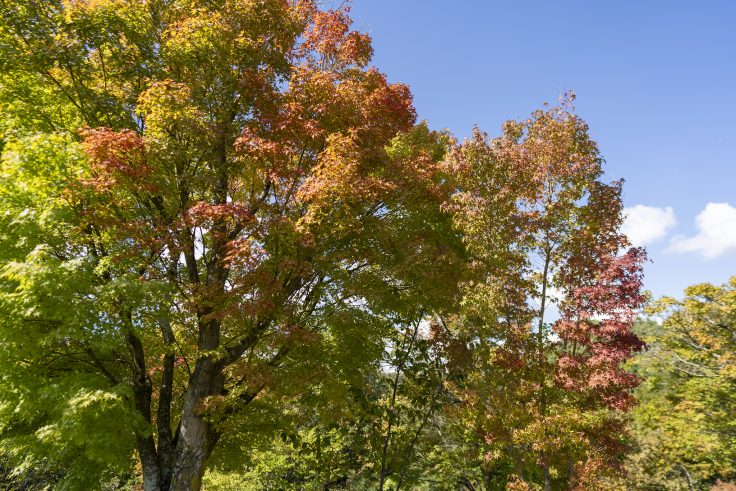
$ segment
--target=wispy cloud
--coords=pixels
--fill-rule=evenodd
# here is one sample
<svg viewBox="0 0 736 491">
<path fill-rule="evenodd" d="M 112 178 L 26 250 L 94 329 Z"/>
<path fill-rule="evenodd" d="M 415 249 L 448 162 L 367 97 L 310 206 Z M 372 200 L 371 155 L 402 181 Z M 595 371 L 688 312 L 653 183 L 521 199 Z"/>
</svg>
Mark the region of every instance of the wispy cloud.
<svg viewBox="0 0 736 491">
<path fill-rule="evenodd" d="M 655 242 L 664 238 L 669 230 L 677 224 L 676 216 L 674 211 L 671 207 L 661 208 L 642 205 L 637 205 L 632 207 L 627 207 L 624 211 L 625 217 L 622 227 L 623 233 L 627 235 L 631 243 L 635 246 L 642 246 Z"/>
<path fill-rule="evenodd" d="M 673 237 L 670 244 L 670 249 L 677 252 L 697 252 L 708 260 L 731 252 L 736 252 L 736 208 L 727 203 L 708 203 L 696 218 L 697 234 L 691 237 L 679 236 Z"/>
</svg>

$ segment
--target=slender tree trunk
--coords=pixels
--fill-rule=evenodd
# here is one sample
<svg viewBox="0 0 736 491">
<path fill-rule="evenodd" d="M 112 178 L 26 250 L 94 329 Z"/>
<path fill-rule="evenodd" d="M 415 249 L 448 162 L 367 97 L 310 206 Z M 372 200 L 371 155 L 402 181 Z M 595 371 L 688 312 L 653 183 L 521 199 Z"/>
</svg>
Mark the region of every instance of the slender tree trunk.
<svg viewBox="0 0 736 491">
<path fill-rule="evenodd" d="M 544 490 L 547 491 L 551 491 L 551 478 L 548 465 L 544 463 L 543 467 L 544 477 Z"/>
<path fill-rule="evenodd" d="M 539 371 L 541 380 L 540 393 L 540 406 L 542 414 L 544 416 L 546 403 L 545 392 L 545 373 L 543 369 L 545 354 L 545 345 L 544 324 L 547 299 L 547 291 L 549 279 L 551 256 L 551 251 L 547 247 L 545 254 L 542 284 L 537 338 L 538 348 L 538 355 Z"/>
<path fill-rule="evenodd" d="M 435 409 L 435 404 L 439 393 L 442 387 L 441 383 L 434 392 L 430 404 L 430 406 L 424 415 L 421 422 L 412 439 L 406 452 L 404 459 L 404 464 L 402 467 L 395 491 L 399 491 L 402 485 L 406 472 L 411 464 L 411 460 L 416 443 L 418 440 L 421 433 Z"/>
<path fill-rule="evenodd" d="M 476 491 L 476 489 L 472 483 L 468 478 L 467 476 L 463 476 L 461 480 L 461 484 L 469 491 Z"/>
<path fill-rule="evenodd" d="M 128 310 L 122 313 L 125 321 L 126 341 L 131 356 L 133 371 L 133 391 L 135 408 L 150 426 L 152 422 L 151 411 L 152 384 L 146 370 L 145 358 L 143 344 L 134 331 L 132 321 L 132 313 Z M 159 491 L 161 487 L 161 479 L 159 465 L 159 460 L 153 436 L 150 432 L 136 434 L 136 442 L 143 471 L 145 491 Z"/>
<path fill-rule="evenodd" d="M 172 435 L 171 424 L 171 408 L 173 381 L 174 361 L 174 354 L 166 354 L 163 361 L 162 381 L 159 393 L 159 400 L 157 413 L 158 449 L 160 476 L 162 486 L 165 490 L 170 482 L 170 476 L 173 452 L 174 439 Z"/>
<path fill-rule="evenodd" d="M 694 485 L 690 474 L 686 467 L 683 464 L 679 463 L 676 465 L 681 468 L 683 471 L 687 480 L 688 488 L 690 491 L 694 491 Z"/>
<path fill-rule="evenodd" d="M 545 349 L 544 320 L 547 298 L 547 290 L 549 279 L 549 273 L 551 258 L 551 250 L 547 246 L 545 253 L 540 311 L 538 329 L 538 339 L 540 384 L 540 412 L 543 418 L 546 414 L 546 375 L 544 367 L 545 355 Z M 551 481 L 548 464 L 544 463 L 542 467 L 544 478 L 544 491 L 551 491 Z M 542 459 L 547 458 L 542 452 Z"/>
<path fill-rule="evenodd" d="M 388 424 L 381 455 L 381 462 L 379 480 L 379 491 L 384 491 L 387 457 L 389 444 L 391 439 L 391 434 L 395 416 L 395 405 L 401 371 L 410 354 L 417 335 L 423 312 L 420 312 L 419 317 L 416 323 L 410 338 L 409 343 L 403 358 L 401 358 L 401 352 L 406 345 L 408 333 L 404 336 L 397 361 L 397 367 L 395 376 L 393 381 L 391 403 L 389 409 L 389 413 Z"/>
<path fill-rule="evenodd" d="M 175 442 L 172 432 L 172 407 L 175 360 L 174 347 L 176 340 L 174 332 L 168 317 L 164 316 L 158 322 L 162 337 L 167 347 L 167 351 L 164 356 L 156 417 L 156 422 L 158 434 L 158 453 L 161 484 L 163 489 L 168 489 L 171 477 L 171 467 Z M 173 282 L 176 277 L 178 265 L 177 260 L 172 258 L 168 271 L 168 278 Z M 165 297 L 167 305 L 174 305 L 170 294 L 166 293 Z"/>
<path fill-rule="evenodd" d="M 576 489 L 577 482 L 577 478 L 574 465 L 571 460 L 568 466 L 567 487 L 568 490 L 572 490 Z"/>
</svg>

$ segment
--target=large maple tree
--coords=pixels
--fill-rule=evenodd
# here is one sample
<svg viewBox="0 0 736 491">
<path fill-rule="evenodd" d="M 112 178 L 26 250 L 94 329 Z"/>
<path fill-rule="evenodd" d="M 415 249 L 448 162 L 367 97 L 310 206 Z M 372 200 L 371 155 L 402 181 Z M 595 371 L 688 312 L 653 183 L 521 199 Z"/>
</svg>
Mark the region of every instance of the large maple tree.
<svg viewBox="0 0 736 491">
<path fill-rule="evenodd" d="M 59 133 L 73 160 L 57 153 L 52 168 L 25 157 L 33 169 L 18 167 L 10 157 L 5 169 L 18 180 L 55 182 L 49 193 L 24 184 L 6 189 L 4 204 L 11 216 L 2 301 L 6 402 L 25 411 L 13 427 L 44 427 L 43 432 L 17 434 L 14 452 L 32 454 L 35 445 L 81 452 L 88 462 L 106 462 L 105 435 L 121 435 L 115 445 L 135 444 L 146 490 L 199 489 L 207 461 L 230 422 L 254 397 L 289 383 L 295 391 L 315 375 L 291 370 L 291 379 L 279 378 L 279 369 L 300 360 L 299 350 L 361 332 L 364 345 L 421 308 L 437 308 L 451 301 L 452 263 L 459 248 L 441 204 L 451 190 L 440 172 L 446 137 L 417 125 L 409 90 L 368 66 L 372 53 L 369 36 L 352 30 L 346 9 L 322 10 L 311 0 L 67 1 L 2 2 L 2 44 L 5 94 L 10 94 L 15 115 L 32 109 L 33 100 L 49 100 L 65 109 L 57 114 L 44 108 L 38 118 L 10 128 L 11 141 L 38 130 Z M 28 400 L 51 390 L 54 407 L 36 407 Z M 88 408 L 111 416 L 104 425 L 90 425 Z M 53 208 L 60 222 L 49 226 L 41 215 Z"/>
</svg>

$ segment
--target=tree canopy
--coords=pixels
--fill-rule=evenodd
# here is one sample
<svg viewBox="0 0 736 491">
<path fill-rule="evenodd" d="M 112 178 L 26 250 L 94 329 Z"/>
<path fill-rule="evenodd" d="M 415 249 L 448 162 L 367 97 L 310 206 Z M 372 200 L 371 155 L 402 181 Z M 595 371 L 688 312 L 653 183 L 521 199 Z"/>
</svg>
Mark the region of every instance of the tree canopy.
<svg viewBox="0 0 736 491">
<path fill-rule="evenodd" d="M 621 471 L 628 446 L 627 420 L 642 375 L 650 388 L 649 361 L 638 361 L 634 373 L 624 365 L 646 346 L 632 328 L 643 305 L 642 267 L 647 255 L 622 235 L 622 181 L 607 181 L 597 143 L 573 108 L 574 94 L 565 94 L 558 105 L 545 105 L 525 120 L 505 122 L 497 139 L 478 129 L 464 142 L 417 119 L 410 89 L 371 66 L 371 37 L 353 29 L 348 7 L 326 9 L 314 0 L 0 0 L 0 469 L 15 488 L 187 490 L 212 489 L 597 489 Z M 701 422 L 719 433 L 703 444 L 733 458 L 733 363 L 733 312 L 716 308 L 734 292 L 702 286 L 682 303 L 663 300 L 673 332 L 648 342 L 693 378 L 667 389 L 700 394 L 683 408 L 694 411 L 717 398 L 721 411 Z M 733 472 L 686 457 L 688 446 L 672 448 L 678 463 L 694 480 L 730 479 Z M 639 415 L 666 394 L 643 392 Z M 635 436 L 646 433 L 646 424 L 636 423 Z"/>
</svg>

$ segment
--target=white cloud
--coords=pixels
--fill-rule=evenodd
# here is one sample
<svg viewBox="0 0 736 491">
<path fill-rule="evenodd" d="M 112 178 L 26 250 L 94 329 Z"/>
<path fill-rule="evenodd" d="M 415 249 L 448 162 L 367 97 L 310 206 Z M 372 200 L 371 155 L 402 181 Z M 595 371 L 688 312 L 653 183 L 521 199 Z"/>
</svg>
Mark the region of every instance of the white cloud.
<svg viewBox="0 0 736 491">
<path fill-rule="evenodd" d="M 691 237 L 677 236 L 671 239 L 670 249 L 677 252 L 696 252 L 709 259 L 731 252 L 736 251 L 736 208 L 727 203 L 708 203 L 696 218 L 697 234 Z"/>
<path fill-rule="evenodd" d="M 674 211 L 671 207 L 661 208 L 653 207 L 642 205 L 638 205 L 625 208 L 624 213 L 625 217 L 622 227 L 622 232 L 627 235 L 631 243 L 635 246 L 640 246 L 648 244 L 664 238 L 669 230 L 677 224 L 677 220 Z"/>
</svg>

